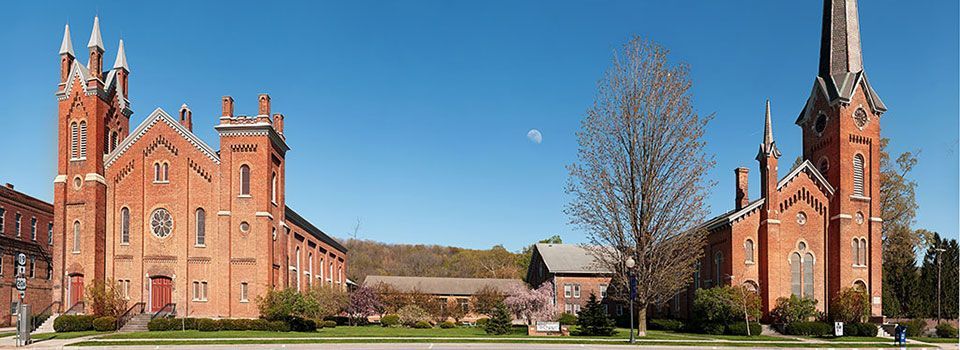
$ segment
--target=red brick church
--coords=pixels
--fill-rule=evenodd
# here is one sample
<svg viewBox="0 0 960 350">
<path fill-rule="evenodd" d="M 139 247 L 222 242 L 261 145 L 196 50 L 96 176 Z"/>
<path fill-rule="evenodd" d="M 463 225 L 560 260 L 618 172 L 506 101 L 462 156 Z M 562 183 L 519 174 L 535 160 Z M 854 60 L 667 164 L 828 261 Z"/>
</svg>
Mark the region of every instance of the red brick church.
<svg viewBox="0 0 960 350">
<path fill-rule="evenodd" d="M 771 122 L 776 119 L 767 103 L 763 136 L 756 159 L 759 163 L 760 192 L 757 198 L 748 197 L 748 168 L 735 169 L 735 202 L 732 210 L 708 221 L 705 225 L 709 232 L 708 241 L 691 289 L 677 304 L 686 306 L 692 301 L 693 289 L 722 284 L 747 286 L 760 294 L 764 316 L 775 307 L 777 298 L 793 295 L 815 298 L 820 311 L 829 312 L 832 298 L 842 289 L 849 287 L 861 288 L 869 293 L 872 316 L 881 316 L 881 229 L 879 169 L 880 125 L 881 116 L 887 109 L 869 82 L 863 67 L 856 0 L 824 0 L 819 70 L 807 101 L 795 122 L 802 134 L 802 164 L 781 173 L 779 166 L 780 157 Z"/>
<path fill-rule="evenodd" d="M 175 310 L 181 316 L 222 317 L 255 317 L 259 315 L 254 298 L 271 289 L 289 287 L 301 289 L 319 286 L 346 288 L 346 248 L 285 205 L 285 168 L 288 146 L 284 133 L 284 115 L 271 113 L 271 98 L 265 94 L 259 95 L 257 114 L 250 116 L 234 115 L 234 100 L 228 96 L 222 98 L 222 114 L 218 117 L 219 151 L 194 135 L 192 113 L 185 104 L 173 116 L 159 108 L 150 113 L 134 130 L 130 126 L 131 110 L 128 67 L 122 39 L 118 46 L 113 67 L 104 71 L 104 47 L 97 18 L 88 43 L 89 61 L 85 66 L 77 60 L 67 26 L 60 50 L 60 79 L 56 94 L 59 106 L 57 175 L 54 181 L 53 299 L 62 302 L 62 308 L 71 313 L 84 313 L 84 292 L 94 281 L 115 280 L 132 307 L 141 302 L 147 312 Z"/>
</svg>

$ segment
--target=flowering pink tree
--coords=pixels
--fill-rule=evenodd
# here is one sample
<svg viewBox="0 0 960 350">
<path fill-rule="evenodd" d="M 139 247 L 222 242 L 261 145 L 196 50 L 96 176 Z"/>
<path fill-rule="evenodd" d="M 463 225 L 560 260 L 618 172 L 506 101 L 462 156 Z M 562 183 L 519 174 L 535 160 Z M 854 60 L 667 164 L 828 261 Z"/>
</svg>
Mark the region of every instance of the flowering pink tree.
<svg viewBox="0 0 960 350">
<path fill-rule="evenodd" d="M 380 300 L 376 292 L 371 288 L 367 286 L 361 286 L 350 294 L 349 304 L 346 310 L 348 315 L 349 315 L 351 324 L 355 324 L 359 321 L 365 321 L 369 316 L 377 314 L 383 307 L 383 304 Z"/>
<path fill-rule="evenodd" d="M 504 304 L 519 318 L 525 319 L 526 323 L 530 326 L 534 321 L 541 320 L 552 320 L 556 315 L 553 299 L 554 288 L 552 283 L 546 282 L 536 289 L 529 289 L 523 286 L 514 287 L 509 293 L 508 297 L 504 299 Z"/>
</svg>

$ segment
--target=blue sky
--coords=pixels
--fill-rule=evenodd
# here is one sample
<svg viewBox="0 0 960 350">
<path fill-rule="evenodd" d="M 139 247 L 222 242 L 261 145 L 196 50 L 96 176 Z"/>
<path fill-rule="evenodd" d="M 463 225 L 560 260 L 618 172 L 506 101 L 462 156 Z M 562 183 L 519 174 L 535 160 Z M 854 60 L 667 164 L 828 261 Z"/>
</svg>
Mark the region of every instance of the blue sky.
<svg viewBox="0 0 960 350">
<path fill-rule="evenodd" d="M 106 49 L 105 62 L 112 65 L 119 37 L 124 37 L 129 65 L 134 126 L 157 106 L 172 112 L 185 102 L 194 110 L 194 130 L 216 149 L 219 145 L 213 129 L 222 95 L 233 95 L 238 113 L 255 114 L 257 93 L 271 93 L 274 110 L 285 114 L 288 142 L 288 204 L 333 236 L 346 237 L 360 218 L 359 238 L 391 242 L 443 244 L 480 248 L 502 243 L 511 250 L 556 233 L 569 242 L 584 242 L 584 235 L 569 225 L 564 213 L 566 165 L 575 160 L 575 132 L 613 51 L 635 34 L 652 38 L 671 49 L 673 58 L 691 64 L 696 107 L 701 114 L 716 113 L 706 137 L 718 163 L 709 176 L 718 182 L 709 201 L 715 214 L 729 209 L 733 202 L 733 168 L 743 166 L 751 168 L 751 196 L 759 194 L 755 155 L 761 137 L 764 99 L 771 98 L 775 137 L 789 165 L 800 152 L 800 130 L 793 123 L 811 89 L 817 68 L 821 6 L 820 1 L 620 1 L 438 1 L 302 3 L 175 1 L 130 2 L 76 1 L 62 3 L 22 1 L 6 5 L 0 19 L 4 78 L 0 98 L 5 109 L 0 118 L 0 182 L 10 182 L 26 193 L 51 201 L 55 162 L 57 55 L 64 23 L 70 23 L 79 60 L 87 62 L 86 46 L 94 15 L 99 12 Z M 958 94 L 958 1 L 912 2 L 873 0 L 860 2 L 864 62 L 872 83 L 890 109 L 880 120 L 892 151 L 923 150 L 913 178 L 919 181 L 917 226 L 958 237 Z M 542 144 L 531 143 L 526 134 L 532 127 L 542 131 Z"/>
</svg>

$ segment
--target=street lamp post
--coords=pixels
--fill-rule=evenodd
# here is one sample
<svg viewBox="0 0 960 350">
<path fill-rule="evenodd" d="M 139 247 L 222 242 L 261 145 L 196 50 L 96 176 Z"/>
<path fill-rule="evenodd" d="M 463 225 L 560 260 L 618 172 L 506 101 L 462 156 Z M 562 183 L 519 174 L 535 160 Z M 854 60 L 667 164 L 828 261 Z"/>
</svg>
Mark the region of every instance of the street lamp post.
<svg viewBox="0 0 960 350">
<path fill-rule="evenodd" d="M 634 294 L 633 269 L 635 266 L 635 260 L 630 256 L 625 263 L 627 268 L 628 276 L 629 301 L 630 315 L 630 343 L 635 343 L 634 322 Z"/>
<path fill-rule="evenodd" d="M 938 273 L 937 296 L 937 324 L 939 325 L 941 321 L 941 271 L 942 269 L 941 256 L 946 250 L 938 247 L 934 250 L 937 252 L 936 258 L 937 258 Z"/>
</svg>

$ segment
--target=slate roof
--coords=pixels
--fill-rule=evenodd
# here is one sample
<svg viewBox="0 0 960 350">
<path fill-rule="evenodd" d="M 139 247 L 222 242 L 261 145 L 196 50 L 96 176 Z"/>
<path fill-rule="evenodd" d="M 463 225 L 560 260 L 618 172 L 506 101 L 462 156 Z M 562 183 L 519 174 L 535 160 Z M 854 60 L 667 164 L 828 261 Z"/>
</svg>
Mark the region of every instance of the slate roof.
<svg viewBox="0 0 960 350">
<path fill-rule="evenodd" d="M 609 269 L 601 267 L 591 252 L 587 249 L 579 245 L 571 244 L 561 244 L 539 243 L 534 246 L 550 273 L 587 273 L 594 274 L 599 273 L 603 274 L 612 272 Z"/>
<path fill-rule="evenodd" d="M 498 289 L 502 292 L 506 292 L 515 287 L 520 286 L 524 286 L 524 282 L 518 279 L 461 278 L 433 277 L 398 276 L 388 276 L 370 275 L 365 278 L 363 285 L 370 286 L 374 286 L 380 283 L 386 284 L 402 292 L 410 292 L 417 291 L 429 294 L 438 295 L 457 295 L 468 296 L 476 294 L 482 287 L 487 286 Z"/>
</svg>

